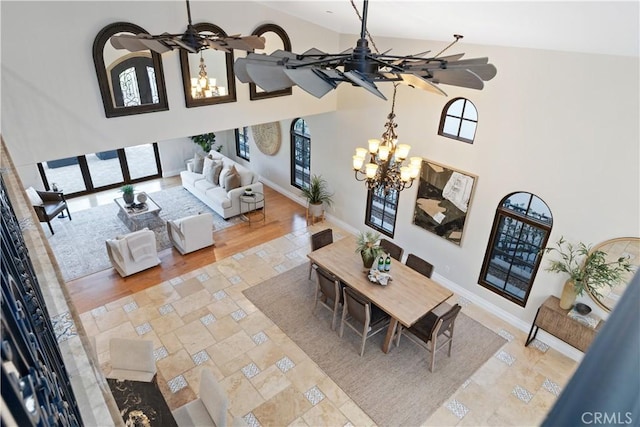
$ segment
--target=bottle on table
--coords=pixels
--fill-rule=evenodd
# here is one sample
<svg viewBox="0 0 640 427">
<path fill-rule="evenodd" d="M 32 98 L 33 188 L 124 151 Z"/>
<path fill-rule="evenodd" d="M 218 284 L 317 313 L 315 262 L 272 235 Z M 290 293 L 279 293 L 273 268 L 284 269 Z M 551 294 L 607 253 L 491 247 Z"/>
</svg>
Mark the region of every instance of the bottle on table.
<svg viewBox="0 0 640 427">
<path fill-rule="evenodd" d="M 384 270 L 384 256 L 382 255 L 381 254 L 378 258 L 377 265 L 378 271 L 383 272 Z"/>
<path fill-rule="evenodd" d="M 391 262 L 391 258 L 389 254 L 387 254 L 385 261 L 384 267 L 384 271 L 388 273 L 390 272 Z"/>
</svg>

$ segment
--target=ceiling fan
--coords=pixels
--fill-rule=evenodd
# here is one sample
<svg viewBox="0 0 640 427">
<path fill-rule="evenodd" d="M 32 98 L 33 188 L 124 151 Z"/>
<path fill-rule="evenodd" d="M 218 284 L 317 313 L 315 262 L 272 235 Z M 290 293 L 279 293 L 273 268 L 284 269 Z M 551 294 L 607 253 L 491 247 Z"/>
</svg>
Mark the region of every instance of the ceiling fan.
<svg viewBox="0 0 640 427">
<path fill-rule="evenodd" d="M 135 35 L 127 34 L 114 35 L 110 39 L 112 46 L 117 49 L 125 49 L 132 52 L 149 49 L 160 54 L 176 49 L 183 49 L 191 53 L 196 53 L 204 49 L 209 48 L 228 52 L 232 49 L 251 51 L 255 49 L 263 49 L 265 45 L 265 38 L 257 36 L 242 36 L 238 35 L 226 36 L 222 36 L 215 34 L 202 34 L 197 31 L 192 24 L 189 0 L 186 1 L 188 20 L 187 30 L 182 34 L 174 34 L 164 33 L 160 35 L 152 35 L 143 33 Z"/>
<path fill-rule="evenodd" d="M 424 57 L 429 51 L 417 55 L 401 56 L 389 55 L 388 51 L 383 53 L 372 52 L 366 38 L 366 29 L 368 0 L 364 0 L 361 22 L 361 32 L 356 47 L 337 54 L 329 54 L 313 48 L 301 54 L 297 54 L 282 50 L 277 50 L 270 54 L 248 53 L 245 58 L 238 58 L 234 65 L 236 77 L 243 83 L 254 83 L 267 92 L 289 88 L 296 85 L 312 95 L 320 98 L 343 82 L 362 87 L 381 98 L 387 99 L 378 89 L 375 83 L 384 82 L 397 82 L 447 96 L 438 85 L 443 84 L 481 90 L 484 86 L 484 82 L 493 78 L 497 72 L 496 67 L 488 62 L 488 58 L 459 59 L 465 54 L 439 56 L 464 36 L 454 34 L 455 40 L 443 50 L 433 57 Z"/>
</svg>

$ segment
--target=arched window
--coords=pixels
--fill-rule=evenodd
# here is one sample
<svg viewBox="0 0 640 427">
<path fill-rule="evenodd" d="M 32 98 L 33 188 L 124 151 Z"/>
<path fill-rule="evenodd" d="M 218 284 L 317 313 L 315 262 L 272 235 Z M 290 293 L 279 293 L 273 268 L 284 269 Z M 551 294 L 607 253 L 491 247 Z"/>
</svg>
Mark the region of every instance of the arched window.
<svg viewBox="0 0 640 427">
<path fill-rule="evenodd" d="M 298 118 L 293 121 L 291 127 L 291 158 L 290 162 L 291 166 L 291 185 L 298 188 L 305 188 L 309 186 L 310 180 L 310 141 L 310 132 L 305 120 Z"/>
<path fill-rule="evenodd" d="M 546 247 L 549 235 L 552 228 L 552 217 L 550 209 L 542 199 L 530 193 L 524 192 L 517 192 L 508 195 L 503 199 L 497 209 L 478 284 L 524 307 L 526 303 L 542 257 L 541 250 Z"/>
<path fill-rule="evenodd" d="M 441 117 L 438 134 L 443 136 L 472 144 L 474 140 L 478 119 L 477 114 L 477 110 L 472 102 L 464 98 L 455 98 L 446 104 L 443 110 Z"/>
</svg>

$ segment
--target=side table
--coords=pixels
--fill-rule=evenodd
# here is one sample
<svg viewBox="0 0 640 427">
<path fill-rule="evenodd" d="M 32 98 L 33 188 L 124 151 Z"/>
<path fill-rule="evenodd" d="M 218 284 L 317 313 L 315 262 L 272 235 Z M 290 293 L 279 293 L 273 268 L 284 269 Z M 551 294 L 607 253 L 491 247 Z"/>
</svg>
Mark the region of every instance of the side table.
<svg viewBox="0 0 640 427">
<path fill-rule="evenodd" d="M 550 295 L 539 308 L 524 346 L 528 346 L 535 338 L 540 327 L 551 334 L 581 351 L 586 352 L 596 335 L 600 330 L 605 322 L 601 320 L 595 328 L 593 328 L 578 321 L 569 316 L 570 309 L 562 309 L 559 305 L 559 298 Z"/>
<path fill-rule="evenodd" d="M 260 221 L 266 222 L 266 202 L 263 193 L 258 192 L 254 192 L 250 195 L 244 194 L 240 196 L 241 207 L 241 211 L 245 213 L 241 216 L 242 220 L 247 222 L 251 224 L 255 222 Z M 259 203 L 263 203 L 261 210 L 257 207 Z M 242 208 L 246 205 L 246 210 Z M 252 216 L 257 218 L 252 218 Z"/>
</svg>

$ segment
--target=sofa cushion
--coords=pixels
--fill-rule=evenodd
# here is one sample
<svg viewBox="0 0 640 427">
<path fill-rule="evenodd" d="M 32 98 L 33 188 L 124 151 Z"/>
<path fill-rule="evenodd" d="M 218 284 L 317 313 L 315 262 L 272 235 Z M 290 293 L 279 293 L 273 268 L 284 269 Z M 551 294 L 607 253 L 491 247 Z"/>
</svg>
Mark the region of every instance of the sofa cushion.
<svg viewBox="0 0 640 427">
<path fill-rule="evenodd" d="M 205 179 L 201 179 L 196 181 L 195 180 L 194 187 L 197 189 L 203 192 L 205 192 L 212 188 L 217 187 L 212 183 L 208 181 Z"/>
<path fill-rule="evenodd" d="M 204 156 L 200 153 L 195 153 L 193 160 L 193 172 L 196 173 L 201 174 L 203 170 L 204 162 Z"/>
<path fill-rule="evenodd" d="M 206 191 L 206 197 L 211 201 L 214 206 L 218 206 L 224 209 L 231 208 L 231 200 L 227 196 L 227 191 L 221 187 L 217 186 L 211 188 Z"/>
<path fill-rule="evenodd" d="M 219 176 L 219 185 L 223 188 L 224 188 L 225 180 L 225 178 L 230 171 L 230 167 L 228 167 L 225 165 L 223 165 L 223 168 Z"/>
<path fill-rule="evenodd" d="M 205 177 L 209 174 L 210 174 L 215 162 L 213 158 L 209 156 L 208 156 L 204 158 L 203 164 L 203 168 L 202 172 Z"/>
</svg>

